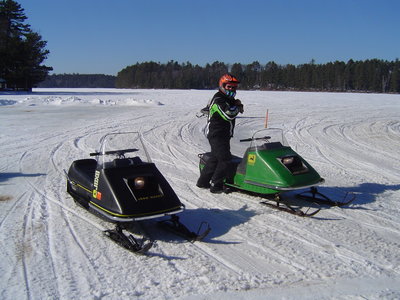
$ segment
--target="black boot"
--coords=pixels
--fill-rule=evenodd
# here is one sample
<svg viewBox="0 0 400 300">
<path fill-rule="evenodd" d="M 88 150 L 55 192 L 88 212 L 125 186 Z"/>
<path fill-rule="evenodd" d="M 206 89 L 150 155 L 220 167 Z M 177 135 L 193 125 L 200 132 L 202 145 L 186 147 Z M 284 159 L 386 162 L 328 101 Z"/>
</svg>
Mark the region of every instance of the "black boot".
<svg viewBox="0 0 400 300">
<path fill-rule="evenodd" d="M 197 187 L 202 188 L 210 188 L 210 186 L 211 186 L 209 182 L 205 182 L 200 179 L 199 178 L 196 184 Z"/>
<path fill-rule="evenodd" d="M 224 191 L 223 188 L 223 184 L 221 183 L 217 183 L 211 182 L 210 191 L 212 193 L 222 193 Z"/>
</svg>

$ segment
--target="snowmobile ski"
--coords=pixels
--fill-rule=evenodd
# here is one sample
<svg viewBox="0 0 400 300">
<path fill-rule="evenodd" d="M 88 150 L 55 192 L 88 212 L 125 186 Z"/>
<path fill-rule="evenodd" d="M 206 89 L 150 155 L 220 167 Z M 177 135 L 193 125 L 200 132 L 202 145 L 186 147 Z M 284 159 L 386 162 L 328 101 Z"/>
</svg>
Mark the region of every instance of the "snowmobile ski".
<svg viewBox="0 0 400 300">
<path fill-rule="evenodd" d="M 277 193 L 273 195 L 268 195 L 251 192 L 245 191 L 239 189 L 234 187 L 234 185 L 227 185 L 225 189 L 224 188 L 224 193 L 228 194 L 237 191 L 249 195 L 265 199 L 264 201 L 258 202 L 265 206 L 289 213 L 295 215 L 303 217 L 310 217 L 316 215 L 320 210 L 320 208 L 313 210 L 315 211 L 308 212 L 313 208 L 309 207 L 304 211 L 298 208 L 296 208 L 290 205 L 283 200 L 280 193 Z M 270 197 L 273 196 L 273 198 Z"/>
<path fill-rule="evenodd" d="M 137 254 L 144 254 L 153 246 L 154 242 L 154 241 L 144 238 L 140 241 L 137 240 L 132 234 L 126 235 L 123 232 L 122 228 L 120 224 L 117 224 L 115 228 L 115 229 L 106 230 L 104 231 L 105 235 L 118 244 L 128 250 Z"/>
<path fill-rule="evenodd" d="M 208 235 L 211 230 L 211 229 L 208 223 L 203 221 L 199 226 L 197 233 L 191 231 L 183 224 L 179 221 L 179 217 L 175 215 L 172 215 L 170 219 L 159 221 L 158 220 L 158 225 L 175 234 L 183 237 L 190 242 L 201 241 Z M 201 232 L 204 226 L 205 227 L 205 231 Z"/>
<path fill-rule="evenodd" d="M 294 215 L 304 217 L 311 217 L 317 214 L 320 210 L 320 208 L 318 208 L 311 212 L 308 211 L 313 208 L 309 207 L 306 211 L 304 211 L 298 208 L 294 208 L 294 207 L 282 201 L 280 194 L 276 194 L 273 200 L 269 199 L 265 197 L 264 198 L 268 200 L 263 201 L 260 202 L 260 204 L 276 209 L 282 211 L 287 212 Z M 271 203 L 273 201 L 276 203 Z"/>
<path fill-rule="evenodd" d="M 306 191 L 296 195 L 296 197 L 312 203 L 316 203 L 322 205 L 333 206 L 342 207 L 347 205 L 354 201 L 356 199 L 356 195 L 352 193 L 347 192 L 344 197 L 342 201 L 335 201 L 330 199 L 330 198 L 323 194 L 318 191 L 316 187 L 311 187 L 310 191 Z"/>
</svg>

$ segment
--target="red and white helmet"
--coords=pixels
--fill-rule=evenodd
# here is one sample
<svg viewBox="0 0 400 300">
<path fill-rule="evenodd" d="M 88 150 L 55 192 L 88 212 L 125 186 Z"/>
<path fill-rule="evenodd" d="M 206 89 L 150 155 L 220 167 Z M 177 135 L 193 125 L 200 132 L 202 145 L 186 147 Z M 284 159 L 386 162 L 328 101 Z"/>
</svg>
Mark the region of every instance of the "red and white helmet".
<svg viewBox="0 0 400 300">
<path fill-rule="evenodd" d="M 236 89 L 238 85 L 241 82 L 233 75 L 228 73 L 221 76 L 221 77 L 219 81 L 219 90 L 223 93 L 229 97 L 235 97 L 236 93 Z M 227 89 L 226 86 L 228 83 L 231 88 L 232 89 Z"/>
</svg>

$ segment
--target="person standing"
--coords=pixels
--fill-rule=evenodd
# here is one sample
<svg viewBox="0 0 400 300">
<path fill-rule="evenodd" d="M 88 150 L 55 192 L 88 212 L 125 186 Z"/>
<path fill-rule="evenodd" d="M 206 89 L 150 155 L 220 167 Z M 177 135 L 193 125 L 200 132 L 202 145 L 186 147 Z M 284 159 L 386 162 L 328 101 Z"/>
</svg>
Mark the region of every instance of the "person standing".
<svg viewBox="0 0 400 300">
<path fill-rule="evenodd" d="M 222 76 L 219 81 L 219 89 L 210 102 L 207 126 L 207 138 L 211 147 L 211 155 L 205 166 L 202 170 L 196 185 L 201 188 L 209 188 L 211 193 L 221 193 L 224 189 L 224 184 L 231 161 L 230 140 L 233 136 L 235 124 L 235 120 L 238 114 L 244 112 L 243 105 L 239 99 L 235 99 L 237 87 L 240 82 L 234 75 L 227 73 Z"/>
</svg>

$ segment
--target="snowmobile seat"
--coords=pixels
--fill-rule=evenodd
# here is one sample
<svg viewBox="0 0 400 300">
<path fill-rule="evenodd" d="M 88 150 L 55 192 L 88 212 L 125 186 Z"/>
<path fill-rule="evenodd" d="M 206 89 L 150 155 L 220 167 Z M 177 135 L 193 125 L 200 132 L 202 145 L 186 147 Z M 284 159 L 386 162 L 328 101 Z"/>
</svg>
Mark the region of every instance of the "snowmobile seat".
<svg viewBox="0 0 400 300">
<path fill-rule="evenodd" d="M 199 154 L 199 155 L 201 163 L 205 165 L 209 159 L 211 155 L 211 153 L 209 152 L 205 152 L 207 153 Z M 242 158 L 234 155 L 232 155 L 231 158 L 231 164 L 236 165 L 237 165 L 241 162 Z"/>
<path fill-rule="evenodd" d="M 132 158 L 114 159 L 113 162 L 113 167 L 123 167 L 135 165 L 138 165 L 142 163 L 142 159 L 141 161 L 140 157 L 134 157 Z"/>
<path fill-rule="evenodd" d="M 86 187 L 90 187 L 93 183 L 95 171 L 97 166 L 97 161 L 94 159 L 80 159 L 82 160 L 77 160 L 73 162 L 70 168 L 68 173 L 68 177 L 72 180 L 78 182 L 84 186 Z"/>
<path fill-rule="evenodd" d="M 253 146 L 248 148 L 246 152 L 253 152 L 259 150 L 273 150 L 280 149 L 284 147 L 286 147 L 280 142 L 269 142 L 258 146 L 258 147 Z"/>
<path fill-rule="evenodd" d="M 285 147 L 279 142 L 271 142 L 269 143 L 264 143 L 261 148 L 262 150 L 266 149 L 264 150 L 272 150 L 279 149 L 283 147 Z"/>
<path fill-rule="evenodd" d="M 242 160 L 242 158 L 234 155 L 232 155 L 231 163 L 235 165 L 238 165 Z"/>
<path fill-rule="evenodd" d="M 231 162 L 226 173 L 227 174 L 226 176 L 227 182 L 233 182 L 233 179 L 237 170 L 237 169 L 240 164 L 242 160 L 242 158 L 234 155 L 232 155 Z"/>
</svg>

